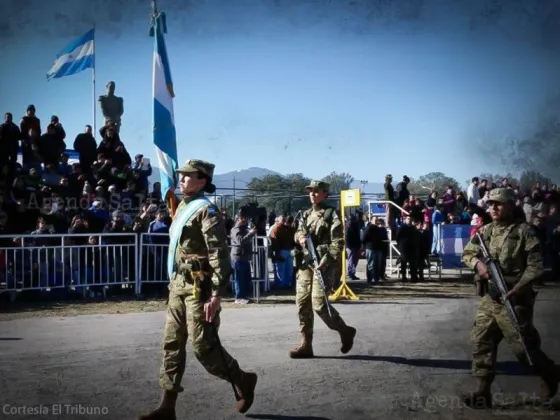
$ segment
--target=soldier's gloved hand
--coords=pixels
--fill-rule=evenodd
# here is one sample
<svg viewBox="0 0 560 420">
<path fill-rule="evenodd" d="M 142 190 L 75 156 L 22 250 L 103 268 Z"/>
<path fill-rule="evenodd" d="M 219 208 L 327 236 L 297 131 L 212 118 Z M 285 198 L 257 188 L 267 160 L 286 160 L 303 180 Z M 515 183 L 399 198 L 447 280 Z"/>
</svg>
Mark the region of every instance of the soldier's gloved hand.
<svg viewBox="0 0 560 420">
<path fill-rule="evenodd" d="M 490 276 L 489 275 L 488 269 L 486 265 L 482 261 L 478 261 L 475 267 L 476 270 L 481 280 L 488 280 Z"/>
</svg>

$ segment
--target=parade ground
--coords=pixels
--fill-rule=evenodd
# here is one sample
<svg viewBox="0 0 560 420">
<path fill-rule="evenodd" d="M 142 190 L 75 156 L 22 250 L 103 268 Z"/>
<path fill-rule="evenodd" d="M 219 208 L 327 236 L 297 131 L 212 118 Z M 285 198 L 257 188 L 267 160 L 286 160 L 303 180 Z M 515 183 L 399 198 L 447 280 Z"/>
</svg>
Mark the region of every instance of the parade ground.
<svg viewBox="0 0 560 420">
<path fill-rule="evenodd" d="M 354 349 L 347 356 L 341 355 L 338 334 L 328 330 L 317 317 L 314 347 L 317 358 L 310 360 L 290 360 L 287 351 L 298 343 L 298 321 L 294 304 L 249 305 L 241 309 L 225 308 L 222 314 L 221 339 L 228 351 L 237 358 L 242 368 L 259 374 L 255 402 L 248 414 L 248 418 L 278 420 L 301 419 L 327 420 L 356 419 L 478 419 L 504 416 L 509 419 L 559 418 L 560 408 L 543 409 L 534 398 L 538 393 L 539 380 L 517 364 L 504 342 L 500 348 L 498 376 L 494 385 L 496 408 L 491 411 L 474 411 L 461 405 L 457 395 L 473 386 L 474 382 L 470 375 L 470 333 L 477 299 L 464 296 L 455 297 L 364 300 L 334 304 L 348 324 L 358 328 Z M 17 318 L 0 322 L 0 353 L 2 357 L 0 380 L 2 419 L 134 419 L 137 413 L 154 408 L 159 401 L 158 374 L 160 363 L 160 343 L 165 314 L 161 311 L 138 313 L 121 313 Z M 230 385 L 207 374 L 194 357 L 189 343 L 187 354 L 188 364 L 184 384 L 186 391 L 179 398 L 177 415 L 179 419 L 238 419 L 244 417 L 234 412 L 234 397 Z M 557 290 L 545 288 L 539 292 L 534 321 L 542 336 L 544 349 L 555 361 L 560 362 L 559 308 Z"/>
</svg>

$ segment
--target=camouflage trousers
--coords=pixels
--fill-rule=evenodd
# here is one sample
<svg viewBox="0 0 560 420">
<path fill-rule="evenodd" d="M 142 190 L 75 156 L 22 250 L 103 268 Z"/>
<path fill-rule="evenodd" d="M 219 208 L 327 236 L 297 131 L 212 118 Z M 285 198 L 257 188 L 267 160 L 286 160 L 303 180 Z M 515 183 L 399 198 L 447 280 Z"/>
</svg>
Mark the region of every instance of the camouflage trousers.
<svg viewBox="0 0 560 420">
<path fill-rule="evenodd" d="M 160 386 L 165 390 L 176 392 L 183 392 L 181 382 L 185 372 L 186 362 L 186 347 L 188 336 L 191 337 L 194 355 L 208 372 L 213 375 L 229 382 L 228 376 L 235 382 L 242 375 L 238 362 L 219 345 L 217 334 L 220 323 L 219 313 L 215 315 L 213 326 L 205 321 L 204 304 L 194 299 L 191 293 L 178 292 L 170 289 L 167 308 L 162 349 L 163 353 L 163 360 L 160 372 Z"/>
<path fill-rule="evenodd" d="M 341 331 L 347 326 L 336 309 L 331 306 L 331 318 L 329 316 L 325 300 L 325 296 L 318 279 L 313 270 L 309 268 L 305 268 L 297 270 L 296 283 L 296 303 L 298 311 L 300 329 L 301 335 L 311 342 L 313 337 L 314 315 L 315 311 L 331 330 Z M 330 273 L 328 269 L 324 274 L 324 280 L 328 291 L 329 290 L 333 275 L 329 276 Z"/>
<path fill-rule="evenodd" d="M 527 365 L 526 355 L 522 346 L 518 339 L 515 327 L 510 320 L 504 305 L 496 302 L 486 295 L 481 300 L 477 310 L 471 334 L 473 346 L 473 355 L 472 370 L 473 376 L 478 377 L 494 378 L 496 371 L 496 364 L 497 352 L 500 342 L 504 339 L 520 362 Z M 554 369 L 554 364 L 541 349 L 541 340 L 538 332 L 533 324 L 533 316 L 534 298 L 524 298 L 514 305 L 528 352 L 534 364 L 535 369 L 540 372 L 549 369 Z"/>
</svg>

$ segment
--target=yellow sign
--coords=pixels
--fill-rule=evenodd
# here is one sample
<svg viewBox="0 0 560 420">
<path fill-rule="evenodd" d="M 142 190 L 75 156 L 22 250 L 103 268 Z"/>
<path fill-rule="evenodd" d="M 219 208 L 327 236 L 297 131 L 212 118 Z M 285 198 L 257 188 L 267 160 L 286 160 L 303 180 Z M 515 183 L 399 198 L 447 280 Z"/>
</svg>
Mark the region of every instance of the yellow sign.
<svg viewBox="0 0 560 420">
<path fill-rule="evenodd" d="M 345 299 L 346 300 L 359 300 L 359 298 L 351 289 L 348 284 L 346 276 L 346 247 L 344 247 L 342 254 L 342 270 L 341 283 L 339 287 L 329 298 L 329 300 L 334 301 Z M 355 207 L 361 205 L 361 195 L 359 189 L 355 189 L 351 190 L 345 190 L 341 191 L 341 209 L 343 224 L 343 230 L 346 231 L 345 216 L 345 211 L 346 207 Z"/>
<path fill-rule="evenodd" d="M 360 190 L 358 189 L 355 189 L 351 190 L 345 190 L 341 191 L 341 196 L 342 206 L 345 207 L 349 207 L 360 206 L 361 202 L 361 197 Z"/>
</svg>

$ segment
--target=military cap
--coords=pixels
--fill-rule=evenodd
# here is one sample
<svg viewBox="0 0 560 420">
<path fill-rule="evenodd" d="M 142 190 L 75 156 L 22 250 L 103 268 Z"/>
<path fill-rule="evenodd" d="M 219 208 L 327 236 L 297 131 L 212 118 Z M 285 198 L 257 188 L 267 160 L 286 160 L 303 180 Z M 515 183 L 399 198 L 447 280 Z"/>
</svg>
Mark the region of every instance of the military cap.
<svg viewBox="0 0 560 420">
<path fill-rule="evenodd" d="M 201 160 L 192 159 L 186 161 L 183 166 L 176 170 L 176 172 L 181 173 L 187 173 L 200 172 L 206 175 L 210 178 L 213 177 L 215 165 L 211 163 Z"/>
<path fill-rule="evenodd" d="M 506 188 L 497 188 L 490 190 L 487 202 L 497 202 L 501 203 L 514 202 L 515 200 L 515 195 L 512 189 Z"/>
<path fill-rule="evenodd" d="M 387 179 L 392 179 L 392 177 L 393 179 L 392 174 L 388 174 L 384 177 Z"/>
<path fill-rule="evenodd" d="M 330 184 L 326 182 L 322 181 L 314 180 L 307 186 L 306 185 L 306 189 L 310 190 L 311 189 L 316 189 L 325 191 L 329 191 L 330 187 Z"/>
</svg>

